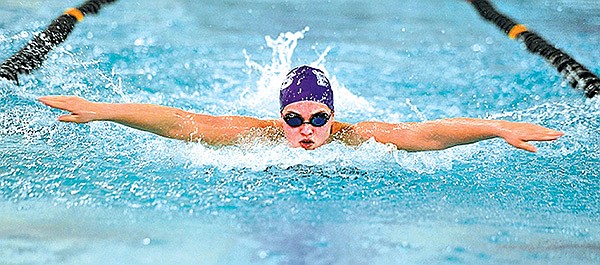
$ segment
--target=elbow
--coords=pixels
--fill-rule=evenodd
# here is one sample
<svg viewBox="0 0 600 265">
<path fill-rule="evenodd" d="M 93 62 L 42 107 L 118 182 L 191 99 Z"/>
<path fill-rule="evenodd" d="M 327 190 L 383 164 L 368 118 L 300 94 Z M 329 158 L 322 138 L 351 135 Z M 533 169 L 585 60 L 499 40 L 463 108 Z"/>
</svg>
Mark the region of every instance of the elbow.
<svg viewBox="0 0 600 265">
<path fill-rule="evenodd" d="M 443 141 L 435 140 L 431 140 L 433 141 L 430 141 L 426 144 L 429 146 L 430 150 L 443 150 L 453 146 L 453 145 L 450 144 Z"/>
<path fill-rule="evenodd" d="M 197 130 L 191 132 L 186 130 L 182 128 L 175 127 L 165 131 L 165 132 L 161 134 L 163 136 L 168 138 L 186 141 L 198 141 L 201 137 L 201 136 Z"/>
<path fill-rule="evenodd" d="M 200 129 L 195 124 L 193 115 L 187 112 L 179 110 L 173 115 L 177 118 L 168 124 L 161 135 L 169 138 L 187 141 L 197 141 L 201 136 L 199 132 Z"/>
<path fill-rule="evenodd" d="M 432 146 L 429 150 L 434 151 L 438 151 L 447 149 L 451 147 L 452 147 L 454 146 L 444 145 L 436 145 Z"/>
<path fill-rule="evenodd" d="M 397 148 L 403 150 L 410 152 L 429 151 L 437 151 L 446 149 L 452 147 L 452 145 L 447 144 L 441 141 L 430 140 L 428 141 L 422 141 L 414 142 L 413 144 L 409 145 L 397 145 Z"/>
</svg>

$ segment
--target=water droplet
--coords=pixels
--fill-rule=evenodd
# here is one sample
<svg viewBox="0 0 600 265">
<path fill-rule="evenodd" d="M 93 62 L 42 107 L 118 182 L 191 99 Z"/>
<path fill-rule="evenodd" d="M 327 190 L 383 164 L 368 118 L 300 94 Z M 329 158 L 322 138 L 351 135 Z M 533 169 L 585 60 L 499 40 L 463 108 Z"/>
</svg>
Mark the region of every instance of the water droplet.
<svg viewBox="0 0 600 265">
<path fill-rule="evenodd" d="M 260 257 L 258 258 L 264 259 L 268 257 L 268 252 L 266 251 L 260 251 L 258 255 Z"/>
</svg>

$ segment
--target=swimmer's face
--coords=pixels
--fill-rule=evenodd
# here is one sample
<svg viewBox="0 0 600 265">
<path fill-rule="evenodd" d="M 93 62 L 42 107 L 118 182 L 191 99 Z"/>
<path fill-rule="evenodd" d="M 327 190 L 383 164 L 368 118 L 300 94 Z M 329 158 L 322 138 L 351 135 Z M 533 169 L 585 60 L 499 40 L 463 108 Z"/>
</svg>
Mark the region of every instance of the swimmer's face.
<svg viewBox="0 0 600 265">
<path fill-rule="evenodd" d="M 292 147 L 301 147 L 307 150 L 312 150 L 326 143 L 330 136 L 333 122 L 333 112 L 324 104 L 312 101 L 299 101 L 286 106 L 281 113 L 281 121 L 286 138 Z M 285 122 L 284 117 L 297 115 L 305 122 L 297 127 L 292 127 Z M 325 124 L 319 127 L 308 123 L 313 115 L 318 118 L 313 119 L 317 122 L 325 116 L 329 116 L 329 118 Z"/>
</svg>

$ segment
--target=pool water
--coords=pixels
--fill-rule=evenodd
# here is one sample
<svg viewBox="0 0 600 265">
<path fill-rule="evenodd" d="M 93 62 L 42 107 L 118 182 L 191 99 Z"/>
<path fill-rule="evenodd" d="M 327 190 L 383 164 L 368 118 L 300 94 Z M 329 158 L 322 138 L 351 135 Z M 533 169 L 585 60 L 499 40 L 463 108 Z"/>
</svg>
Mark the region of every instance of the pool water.
<svg viewBox="0 0 600 265">
<path fill-rule="evenodd" d="M 483 21 L 465 1 L 275 1 L 271 0 L 251 1 L 132 0 L 118 1 L 78 24 L 67 41 L 51 53 L 41 69 L 21 77 L 21 87 L 0 79 L 0 264 L 600 264 L 600 105 L 597 99 L 586 99 L 581 91 L 573 90 L 544 60 L 528 53 L 520 42 L 510 40 L 494 26 Z M 278 118 L 277 89 L 287 69 L 303 64 L 320 65 L 328 74 L 334 86 L 337 120 L 349 122 L 376 120 L 391 122 L 420 121 L 451 117 L 473 117 L 537 123 L 566 133 L 557 141 L 534 144 L 540 149 L 534 154 L 515 149 L 499 139 L 433 152 L 408 153 L 371 141 L 355 148 L 335 142 L 313 151 L 293 149 L 285 145 L 254 142 L 219 148 L 167 139 L 111 123 L 97 122 L 81 125 L 59 123 L 56 118 L 63 112 L 43 106 L 36 98 L 46 95 L 78 95 L 93 101 L 155 103 L 213 115 L 247 115 L 262 118 Z M 589 1 L 509 1 L 496 2 L 498 9 L 525 24 L 595 72 L 600 74 L 600 5 Z M 0 3 L 0 53 L 3 61 L 43 29 L 70 4 L 46 0 L 24 1 L 8 0 Z"/>
</svg>

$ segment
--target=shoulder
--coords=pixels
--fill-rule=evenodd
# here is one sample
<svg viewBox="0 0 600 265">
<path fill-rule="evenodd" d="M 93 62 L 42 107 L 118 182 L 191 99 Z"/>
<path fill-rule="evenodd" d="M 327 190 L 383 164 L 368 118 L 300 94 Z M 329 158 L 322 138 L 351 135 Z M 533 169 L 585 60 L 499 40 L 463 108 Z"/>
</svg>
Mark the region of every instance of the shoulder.
<svg viewBox="0 0 600 265">
<path fill-rule="evenodd" d="M 273 137 L 278 138 L 283 136 L 283 127 L 280 121 L 272 119 L 268 119 L 262 120 L 264 119 L 249 118 L 251 123 L 250 128 L 250 132 L 260 132 L 260 135 L 265 136 L 271 138 Z"/>
<path fill-rule="evenodd" d="M 332 130 L 332 140 L 337 140 L 342 141 L 350 145 L 358 145 L 373 137 L 377 142 L 388 143 L 398 141 L 399 138 L 404 138 L 411 134 L 415 130 L 414 125 L 407 123 L 390 123 L 375 121 L 367 121 L 363 122 L 360 122 L 353 124 L 338 122 L 334 123 Z"/>
<path fill-rule="evenodd" d="M 240 134 L 237 143 L 254 143 L 257 141 L 264 143 L 270 144 L 281 143 L 285 138 L 284 132 L 282 127 L 278 126 L 278 122 L 267 122 L 263 123 L 260 123 L 260 126 L 255 126 L 251 128 L 251 129 Z"/>
<path fill-rule="evenodd" d="M 270 119 L 261 119 L 253 117 L 245 116 L 239 116 L 235 115 L 231 116 L 215 116 L 200 114 L 196 114 L 196 119 L 199 123 L 209 125 L 212 127 L 223 127 L 235 129 L 239 129 L 266 128 L 270 127 L 277 128 L 281 128 L 282 126 L 278 120 Z"/>
<path fill-rule="evenodd" d="M 360 131 L 360 125 L 334 121 L 332 128 L 331 141 L 340 141 L 346 144 L 354 146 L 358 145 L 362 143 L 368 139 L 368 138 L 362 136 L 358 131 Z"/>
<path fill-rule="evenodd" d="M 346 123 L 342 122 L 334 121 L 332 127 L 332 134 L 340 133 L 343 132 L 354 129 L 355 125 L 355 124 Z"/>
<path fill-rule="evenodd" d="M 392 124 L 383 122 L 375 121 L 369 121 L 359 122 L 355 124 L 346 123 L 342 122 L 336 122 L 332 125 L 332 134 L 341 133 L 347 133 L 359 135 L 367 139 L 373 136 L 372 134 L 377 131 L 386 130 L 391 130 L 402 125 L 403 124 Z"/>
</svg>

